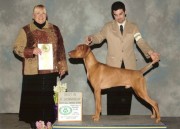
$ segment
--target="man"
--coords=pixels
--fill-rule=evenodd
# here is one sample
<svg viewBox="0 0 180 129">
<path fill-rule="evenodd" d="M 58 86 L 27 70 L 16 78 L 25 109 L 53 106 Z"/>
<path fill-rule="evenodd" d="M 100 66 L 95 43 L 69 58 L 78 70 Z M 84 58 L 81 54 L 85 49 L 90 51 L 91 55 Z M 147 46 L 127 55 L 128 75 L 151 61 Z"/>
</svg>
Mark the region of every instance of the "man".
<svg viewBox="0 0 180 129">
<path fill-rule="evenodd" d="M 101 43 L 102 41 L 106 39 L 108 44 L 108 50 L 106 59 L 107 65 L 113 66 L 114 67 L 118 67 L 135 70 L 136 68 L 136 59 L 134 49 L 134 43 L 136 43 L 146 58 L 150 58 L 153 60 L 159 60 L 159 54 L 152 49 L 144 40 L 142 37 L 140 32 L 136 24 L 129 22 L 126 18 L 126 11 L 124 3 L 118 1 L 114 3 L 113 2 L 111 9 L 113 20 L 104 25 L 104 26 L 101 31 L 95 34 L 86 37 L 86 43 L 89 45 Z M 117 88 L 113 88 L 108 91 L 107 96 L 107 114 L 110 115 L 129 115 L 131 106 L 132 94 L 131 89 L 126 89 L 123 87 L 119 87 Z"/>
</svg>

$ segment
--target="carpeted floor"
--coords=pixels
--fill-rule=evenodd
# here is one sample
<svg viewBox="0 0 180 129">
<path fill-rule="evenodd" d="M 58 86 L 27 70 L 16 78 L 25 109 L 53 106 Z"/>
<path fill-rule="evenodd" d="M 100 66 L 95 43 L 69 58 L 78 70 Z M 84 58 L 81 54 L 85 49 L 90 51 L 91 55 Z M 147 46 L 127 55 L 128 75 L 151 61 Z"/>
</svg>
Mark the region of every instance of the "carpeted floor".
<svg viewBox="0 0 180 129">
<path fill-rule="evenodd" d="M 1 113 L 0 116 L 0 129 L 30 129 L 30 128 L 29 124 L 26 123 L 18 120 L 18 114 Z M 180 117 L 162 117 L 162 123 L 164 123 L 168 128 L 169 129 L 180 129 Z"/>
</svg>

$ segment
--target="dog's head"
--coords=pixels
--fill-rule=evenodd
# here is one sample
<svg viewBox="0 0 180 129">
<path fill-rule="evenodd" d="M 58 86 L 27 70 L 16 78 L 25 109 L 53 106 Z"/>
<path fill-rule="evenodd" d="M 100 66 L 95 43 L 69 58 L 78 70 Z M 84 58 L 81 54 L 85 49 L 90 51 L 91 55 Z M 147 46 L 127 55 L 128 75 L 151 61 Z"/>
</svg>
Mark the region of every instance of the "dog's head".
<svg viewBox="0 0 180 129">
<path fill-rule="evenodd" d="M 79 45 L 73 50 L 69 52 L 68 53 L 70 58 L 84 58 L 89 54 L 91 50 L 89 46 L 85 44 L 81 44 Z"/>
</svg>

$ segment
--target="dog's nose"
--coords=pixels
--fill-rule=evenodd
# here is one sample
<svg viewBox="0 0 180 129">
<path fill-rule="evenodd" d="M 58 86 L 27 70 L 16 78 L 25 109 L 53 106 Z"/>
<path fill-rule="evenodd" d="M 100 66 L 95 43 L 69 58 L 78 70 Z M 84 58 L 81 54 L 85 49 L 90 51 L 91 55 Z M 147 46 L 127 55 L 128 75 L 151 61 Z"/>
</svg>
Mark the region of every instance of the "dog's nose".
<svg viewBox="0 0 180 129">
<path fill-rule="evenodd" d="M 72 51 L 68 52 L 68 54 L 71 58 L 72 52 Z"/>
</svg>

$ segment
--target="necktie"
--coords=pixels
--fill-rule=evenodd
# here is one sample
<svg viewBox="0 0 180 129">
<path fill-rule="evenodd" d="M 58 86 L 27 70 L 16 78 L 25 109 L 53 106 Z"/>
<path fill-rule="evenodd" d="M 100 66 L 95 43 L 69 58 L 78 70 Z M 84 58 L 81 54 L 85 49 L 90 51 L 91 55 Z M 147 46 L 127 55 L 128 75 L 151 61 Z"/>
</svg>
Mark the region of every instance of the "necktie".
<svg viewBox="0 0 180 129">
<path fill-rule="evenodd" d="M 123 34 L 123 27 L 124 26 L 120 25 L 120 29 L 122 36 Z"/>
</svg>

